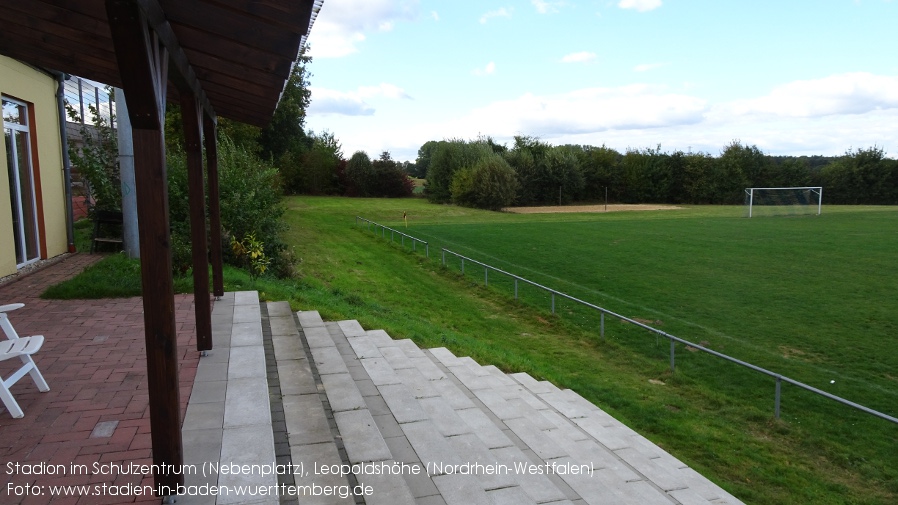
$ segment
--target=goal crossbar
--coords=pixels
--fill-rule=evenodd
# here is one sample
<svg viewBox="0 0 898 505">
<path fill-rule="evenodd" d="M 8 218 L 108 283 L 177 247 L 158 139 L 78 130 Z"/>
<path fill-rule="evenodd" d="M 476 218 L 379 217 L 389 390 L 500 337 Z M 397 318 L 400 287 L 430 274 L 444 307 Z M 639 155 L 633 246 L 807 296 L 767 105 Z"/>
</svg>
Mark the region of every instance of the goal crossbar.
<svg viewBox="0 0 898 505">
<path fill-rule="evenodd" d="M 745 192 L 748 199 L 748 218 L 752 217 L 754 204 L 755 191 L 768 191 L 791 190 L 806 190 L 817 195 L 817 210 L 816 214 L 820 216 L 822 209 L 822 199 L 823 187 L 761 187 L 757 188 L 746 188 Z"/>
</svg>

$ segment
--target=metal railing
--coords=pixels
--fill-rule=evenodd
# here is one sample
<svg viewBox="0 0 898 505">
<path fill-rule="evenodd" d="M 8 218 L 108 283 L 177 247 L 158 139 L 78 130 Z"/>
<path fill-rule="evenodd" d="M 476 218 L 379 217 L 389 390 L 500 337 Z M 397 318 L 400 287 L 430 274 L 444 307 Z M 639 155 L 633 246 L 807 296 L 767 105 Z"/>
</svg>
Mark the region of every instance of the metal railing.
<svg viewBox="0 0 898 505">
<path fill-rule="evenodd" d="M 116 126 L 112 120 L 115 114 L 115 102 L 106 88 L 84 79 L 74 76 L 65 82 L 64 91 L 65 101 L 79 113 L 80 124 L 88 124 L 96 126 L 94 116 L 89 110 L 92 106 L 109 127 L 115 128 Z"/>
<path fill-rule="evenodd" d="M 551 294 L 551 312 L 555 314 L 555 300 L 556 296 L 598 311 L 600 315 L 600 338 L 605 339 L 605 314 L 645 329 L 661 337 L 669 339 L 670 343 L 670 366 L 672 373 L 675 369 L 675 344 L 679 342 L 689 347 L 709 354 L 771 377 L 775 379 L 775 390 L 774 413 L 778 420 L 780 416 L 781 390 L 781 383 L 784 382 L 891 422 L 898 424 L 898 418 L 883 413 L 867 407 L 766 369 L 707 348 L 700 345 L 675 336 L 643 323 L 616 313 L 612 311 L 585 301 L 484 263 L 441 247 L 441 265 L 447 267 L 446 256 L 448 254 L 460 259 L 460 270 L 464 276 L 466 261 L 484 268 L 484 285 L 489 286 L 489 272 L 492 271 L 514 279 L 514 297 L 518 300 L 518 288 L 519 282 L 525 283 Z"/>
<path fill-rule="evenodd" d="M 356 226 L 358 226 L 360 221 L 366 223 L 367 228 L 370 232 L 372 225 L 374 229 L 375 234 L 379 227 L 383 238 L 386 238 L 386 232 L 390 231 L 390 238 L 391 242 L 395 241 L 395 235 L 399 235 L 401 238 L 401 244 L 404 249 L 405 245 L 405 239 L 410 239 L 412 246 L 412 250 L 416 251 L 417 242 L 425 245 L 425 255 L 429 258 L 429 243 L 395 229 L 391 228 L 358 216 L 356 216 L 355 221 Z"/>
</svg>

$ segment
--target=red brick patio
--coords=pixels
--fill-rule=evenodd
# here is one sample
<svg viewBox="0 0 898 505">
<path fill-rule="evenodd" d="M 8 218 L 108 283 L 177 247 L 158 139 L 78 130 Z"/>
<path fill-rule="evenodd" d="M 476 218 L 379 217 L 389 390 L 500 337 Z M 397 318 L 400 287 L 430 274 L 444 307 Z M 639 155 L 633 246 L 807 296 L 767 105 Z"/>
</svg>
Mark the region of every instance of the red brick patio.
<svg viewBox="0 0 898 505">
<path fill-rule="evenodd" d="M 47 340 L 35 360 L 51 389 L 41 394 L 27 375 L 10 389 L 26 415 L 21 419 L 13 419 L 3 407 L 0 411 L 0 504 L 105 504 L 143 502 L 159 502 L 159 498 L 142 496 L 113 496 L 102 488 L 103 484 L 119 486 L 152 486 L 152 476 L 118 475 L 108 472 L 94 473 L 94 464 L 152 464 L 142 307 L 141 298 L 86 300 L 40 300 L 39 295 L 48 286 L 75 275 L 101 257 L 83 254 L 76 254 L 15 281 L 0 286 L 0 304 L 22 302 L 26 307 L 10 313 L 10 319 L 20 335 L 43 334 Z M 198 362 L 192 295 L 175 295 L 178 336 L 181 416 L 182 420 L 192 388 Z M 31 465 L 61 465 L 65 472 L 60 475 L 28 475 L 16 470 L 15 463 Z M 91 485 L 91 493 L 76 491 L 74 496 L 50 496 L 50 486 Z M 18 495 L 12 486 L 40 485 L 41 496 Z M 19 364 L 18 359 L 0 363 L 0 372 L 6 378 Z M 87 466 L 87 475 L 71 475 L 72 463 Z"/>
</svg>

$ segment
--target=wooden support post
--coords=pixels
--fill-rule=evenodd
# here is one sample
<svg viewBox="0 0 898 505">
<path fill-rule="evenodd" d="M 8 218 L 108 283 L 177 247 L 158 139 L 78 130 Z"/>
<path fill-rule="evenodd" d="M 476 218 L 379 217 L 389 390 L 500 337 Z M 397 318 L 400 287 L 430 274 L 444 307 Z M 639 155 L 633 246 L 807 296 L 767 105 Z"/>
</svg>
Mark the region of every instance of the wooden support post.
<svg viewBox="0 0 898 505">
<path fill-rule="evenodd" d="M 209 288 L 208 257 L 202 151 L 201 141 L 202 135 L 200 118 L 202 111 L 194 95 L 189 89 L 180 89 L 182 121 L 184 129 L 188 176 L 188 192 L 190 219 L 192 259 L 194 287 L 196 328 L 197 334 L 197 351 L 212 350 L 211 307 Z"/>
<path fill-rule="evenodd" d="M 157 494 L 165 496 L 176 494 L 178 485 L 183 485 L 183 450 L 181 434 L 176 325 L 175 320 L 166 171 L 163 132 L 168 62 L 168 51 L 161 46 L 155 33 L 149 27 L 136 0 L 106 0 L 106 9 L 118 65 L 132 125 L 135 163 L 135 178 L 141 261 L 141 271 L 153 464 L 159 470 L 153 475 Z"/>
<path fill-rule="evenodd" d="M 213 117 L 205 113 L 203 117 L 204 127 L 204 138 L 206 150 L 207 172 L 209 191 L 210 242 L 213 282 L 213 295 L 220 298 L 224 294 L 222 264 L 223 263 L 221 222 L 220 213 L 220 199 L 217 142 L 217 126 Z"/>
</svg>

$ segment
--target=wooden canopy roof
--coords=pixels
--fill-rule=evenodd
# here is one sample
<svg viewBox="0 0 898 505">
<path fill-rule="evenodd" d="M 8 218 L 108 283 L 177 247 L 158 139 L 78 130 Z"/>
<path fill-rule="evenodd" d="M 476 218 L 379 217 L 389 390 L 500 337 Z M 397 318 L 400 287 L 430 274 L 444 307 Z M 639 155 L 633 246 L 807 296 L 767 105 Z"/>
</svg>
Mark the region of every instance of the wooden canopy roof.
<svg viewBox="0 0 898 505">
<path fill-rule="evenodd" d="M 137 0 L 150 24 L 170 52 L 171 77 L 190 87 L 204 107 L 218 115 L 258 126 L 266 125 L 275 109 L 301 45 L 324 0 Z M 0 0 L 0 54 L 46 68 L 65 72 L 115 86 L 122 85 L 104 0 Z M 168 98 L 172 101 L 178 101 L 177 86 L 169 86 Z"/>
</svg>

